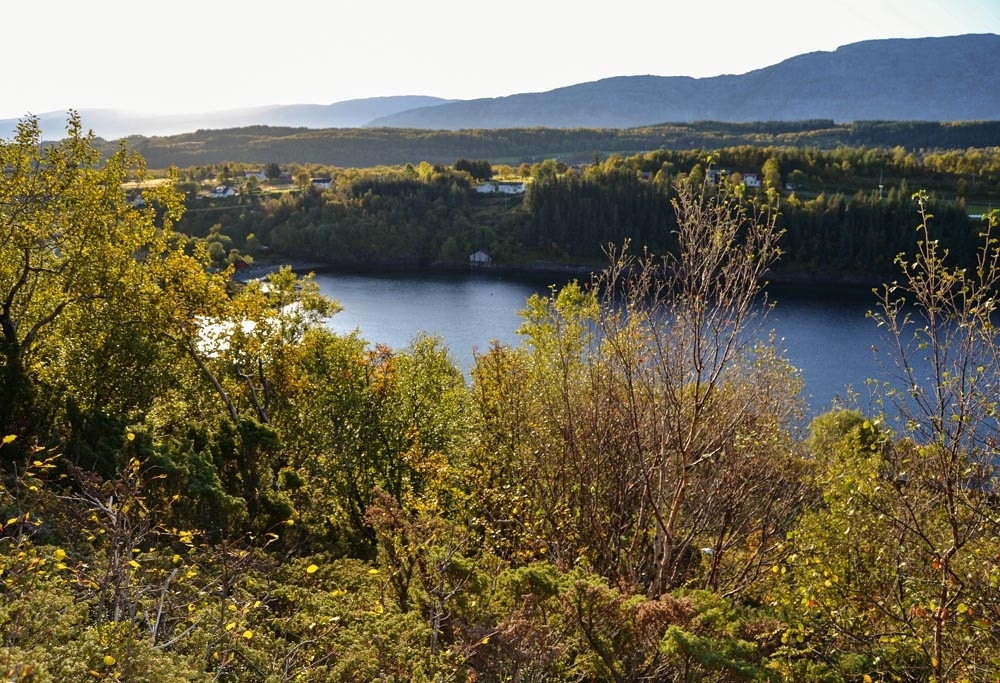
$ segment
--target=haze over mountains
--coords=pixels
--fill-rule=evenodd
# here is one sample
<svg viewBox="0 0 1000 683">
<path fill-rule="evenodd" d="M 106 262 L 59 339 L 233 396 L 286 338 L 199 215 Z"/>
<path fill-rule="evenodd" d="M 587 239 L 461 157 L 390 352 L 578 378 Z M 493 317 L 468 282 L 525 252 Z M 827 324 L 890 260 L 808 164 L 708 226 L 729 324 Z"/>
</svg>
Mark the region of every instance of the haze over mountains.
<svg viewBox="0 0 1000 683">
<path fill-rule="evenodd" d="M 385 127 L 442 130 L 542 127 L 555 128 L 629 128 L 668 122 L 717 121 L 733 122 L 832 119 L 838 123 L 868 120 L 947 121 L 997 120 L 1000 116 L 1000 35 L 970 34 L 950 37 L 862 41 L 832 51 L 807 53 L 749 73 L 704 78 L 645 76 L 623 76 L 572 85 L 546 92 L 470 100 L 447 100 L 431 96 L 400 96 L 351 100 L 325 105 L 312 104 L 271 106 L 178 116 L 142 116 L 114 110 L 79 110 L 85 126 L 107 140 L 130 136 L 167 136 L 203 129 L 236 128 L 255 125 L 325 128 Z M 39 115 L 45 139 L 61 138 L 67 112 L 48 112 Z M 0 120 L 0 138 L 11 136 L 17 119 Z M 751 45 L 714 48 L 732 50 L 735 63 L 741 50 Z"/>
</svg>

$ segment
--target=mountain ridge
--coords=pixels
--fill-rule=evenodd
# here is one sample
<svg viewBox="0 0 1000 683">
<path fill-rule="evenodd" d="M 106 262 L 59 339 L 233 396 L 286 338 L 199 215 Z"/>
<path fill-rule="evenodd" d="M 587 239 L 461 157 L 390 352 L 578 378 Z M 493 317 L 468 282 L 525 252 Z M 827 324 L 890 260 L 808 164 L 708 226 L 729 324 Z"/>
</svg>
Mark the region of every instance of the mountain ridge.
<svg viewBox="0 0 1000 683">
<path fill-rule="evenodd" d="M 398 128 L 438 130 L 525 128 L 621 128 L 700 121 L 741 122 L 829 119 L 839 123 L 869 120 L 950 121 L 994 120 L 1000 117 L 1000 69 L 988 68 L 1000 53 L 1000 35 L 984 33 L 941 37 L 868 40 L 841 46 L 834 50 L 803 53 L 768 67 L 747 72 L 708 77 L 637 75 L 612 77 L 560 87 L 549 91 L 470 100 L 452 100 L 425 95 L 391 96 L 341 101 L 331 104 L 273 105 L 185 115 L 134 115 L 114 109 L 79 110 L 84 126 L 102 138 L 151 137 L 261 125 L 311 129 L 336 128 Z M 48 112 L 38 117 L 45 139 L 57 139 L 64 130 L 67 112 Z M 11 137 L 19 119 L 0 120 L 0 137 Z"/>
<path fill-rule="evenodd" d="M 697 78 L 682 76 L 618 76 L 537 93 L 463 101 L 401 112 L 369 122 L 368 126 L 437 129 L 534 127 L 583 127 L 616 128 L 707 120 L 727 122 L 827 119 L 840 123 L 862 120 L 912 120 L 957 121 L 995 119 L 1000 111 L 1000 70 L 979 69 L 975 66 L 995 63 L 1000 50 L 1000 36 L 992 33 L 933 38 L 869 40 L 842 46 L 835 50 L 805 53 L 764 68 L 740 74 Z"/>
</svg>

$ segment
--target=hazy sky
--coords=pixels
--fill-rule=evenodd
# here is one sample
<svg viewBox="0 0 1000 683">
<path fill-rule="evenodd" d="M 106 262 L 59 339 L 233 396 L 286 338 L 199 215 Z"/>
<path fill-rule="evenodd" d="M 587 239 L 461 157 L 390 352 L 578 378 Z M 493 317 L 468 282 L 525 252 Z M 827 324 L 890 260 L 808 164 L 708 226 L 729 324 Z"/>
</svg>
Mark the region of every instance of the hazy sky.
<svg viewBox="0 0 1000 683">
<path fill-rule="evenodd" d="M 396 95 L 422 95 L 466 99 L 543 91 L 617 75 L 704 76 L 745 73 L 799 55 L 869 39 L 1000 33 L 1000 0 L 610 0 L 589 4 L 580 0 L 286 0 L 282 1 L 140 0 L 0 0 L 0 24 L 3 28 L 4 75 L 0 84 L 0 119 L 69 109 L 118 108 L 136 112 L 182 113 L 271 104 L 326 104 L 356 98 Z"/>
</svg>

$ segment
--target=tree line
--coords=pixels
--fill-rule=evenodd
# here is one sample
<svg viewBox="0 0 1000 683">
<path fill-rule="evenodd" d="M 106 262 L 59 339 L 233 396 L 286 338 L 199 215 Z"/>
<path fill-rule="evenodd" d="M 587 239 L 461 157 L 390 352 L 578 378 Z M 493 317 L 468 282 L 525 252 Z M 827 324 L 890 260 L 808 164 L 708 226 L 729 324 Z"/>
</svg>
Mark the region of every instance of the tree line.
<svg viewBox="0 0 1000 683">
<path fill-rule="evenodd" d="M 403 164 L 420 160 L 447 165 L 459 158 L 488 159 L 495 163 L 534 163 L 551 157 L 572 164 L 588 161 L 594 153 L 631 155 L 654 149 L 713 149 L 746 145 L 828 149 L 840 147 L 902 147 L 909 151 L 997 147 L 1000 136 L 1000 121 L 966 122 L 870 121 L 837 124 L 830 120 L 735 123 L 719 122 L 668 123 L 629 129 L 566 129 L 532 128 L 443 131 L 388 128 L 314 129 L 259 126 L 219 130 L 202 130 L 180 135 L 160 137 L 135 136 L 125 139 L 130 148 L 142 154 L 152 169 L 226 163 L 260 163 L 261 159 L 283 163 L 318 164 L 360 168 Z M 114 151 L 116 141 L 96 141 L 103 150 Z"/>
<path fill-rule="evenodd" d="M 180 227 L 195 240 L 207 240 L 217 257 L 269 254 L 352 268 L 466 266 L 469 253 L 486 249 L 497 265 L 518 266 L 539 261 L 560 265 L 600 265 L 606 246 L 628 240 L 661 254 L 673 249 L 677 221 L 671 204 L 678 184 L 703 187 L 710 172 L 716 172 L 709 191 L 739 186 L 748 198 L 774 193 L 780 204 L 779 226 L 786 231 L 783 260 L 775 266 L 775 275 L 790 278 L 844 278 L 876 280 L 893 273 L 893 255 L 915 247 L 912 218 L 917 208 L 910 188 L 927 189 L 929 209 L 935 214 L 934 231 L 962 264 L 972 264 L 982 220 L 968 216 L 999 201 L 1000 159 L 993 150 L 911 153 L 902 149 L 840 148 L 827 152 L 811 149 L 743 146 L 713 150 L 659 151 L 625 157 L 614 155 L 574 167 L 551 159 L 515 167 L 461 159 L 449 165 L 427 163 L 371 169 L 310 168 L 310 173 L 332 178 L 332 187 L 323 191 L 303 183 L 295 192 L 257 191 L 232 200 L 192 200 Z M 524 197 L 475 192 L 487 168 L 498 177 L 515 178 L 525 183 Z M 214 166 L 181 170 L 181 174 L 215 176 Z M 755 177 L 757 185 L 749 188 L 743 176 Z"/>
<path fill-rule="evenodd" d="M 995 491 L 998 342 L 993 320 L 999 273 L 995 211 L 983 225 L 972 268 L 957 267 L 936 238 L 928 193 L 913 193 L 915 248 L 902 256 L 874 314 L 890 335 L 873 402 L 839 405 L 802 431 L 801 382 L 767 331 L 767 309 L 758 305 L 763 276 L 780 263 L 787 235 L 774 195 L 749 196 L 734 183 L 712 188 L 678 179 L 671 194 L 674 248 L 655 256 L 626 238 L 608 251 L 598 275 L 526 300 L 519 345 L 495 344 L 477 356 L 468 382 L 437 337 L 421 335 L 399 350 L 324 325 L 339 307 L 289 268 L 241 285 L 211 256 L 206 242 L 182 233 L 184 199 L 167 183 L 150 190 L 138 206 L 124 188 L 147 175 L 143 159 L 124 148 L 106 160 L 72 117 L 68 139 L 44 148 L 30 120 L 0 154 L 0 324 L 4 381 L 0 414 L 0 625 L 5 679 L 17 681 L 356 681 L 377 679 L 483 681 L 803 681 L 988 680 L 1000 675 L 997 506 Z M 431 168 L 427 179 L 360 179 L 353 200 L 377 204 L 382 196 L 417 198 L 433 213 L 453 194 L 472 199 L 456 175 Z M 320 217 L 326 209 L 319 192 L 301 192 L 293 201 Z M 637 182 L 618 169 L 620 190 Z"/>
</svg>

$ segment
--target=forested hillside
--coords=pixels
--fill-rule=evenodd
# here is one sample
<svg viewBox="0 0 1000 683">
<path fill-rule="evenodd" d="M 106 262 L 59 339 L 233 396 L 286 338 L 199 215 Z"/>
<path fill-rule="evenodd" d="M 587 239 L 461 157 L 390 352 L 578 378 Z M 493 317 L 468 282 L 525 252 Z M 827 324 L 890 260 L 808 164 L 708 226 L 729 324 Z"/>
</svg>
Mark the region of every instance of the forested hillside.
<svg viewBox="0 0 1000 683">
<path fill-rule="evenodd" d="M 181 226 L 192 237 L 206 241 L 221 264 L 234 250 L 256 258 L 281 256 L 344 268 L 405 267 L 466 267 L 470 253 L 487 249 L 497 267 L 602 266 L 606 247 L 627 240 L 660 254 L 672 249 L 676 219 L 671 201 L 676 183 L 702 186 L 709 171 L 717 171 L 719 186 L 744 185 L 743 175 L 756 175 L 761 187 L 744 188 L 748 197 L 764 197 L 773 190 L 779 205 L 778 226 L 785 231 L 782 260 L 774 265 L 774 277 L 875 282 L 894 274 L 894 256 L 915 248 L 913 191 L 924 188 L 935 216 L 934 229 L 961 264 L 972 264 L 982 220 L 970 217 L 1000 203 L 1000 158 L 995 149 L 910 153 L 902 148 L 843 147 L 830 152 L 798 148 L 741 146 L 711 150 L 659 151 L 624 157 L 618 155 L 573 167 L 551 160 L 496 170 L 525 183 L 525 195 L 482 194 L 472 188 L 483 182 L 452 166 L 422 164 L 364 170 L 313 166 L 307 174 L 331 178 L 333 187 L 270 192 L 261 188 L 237 198 L 221 200 L 192 199 Z M 239 166 L 189 168 L 182 173 L 193 190 L 201 177 L 240 176 Z"/>
<path fill-rule="evenodd" d="M 993 321 L 1000 270 L 995 237 L 1000 211 L 972 223 L 960 207 L 964 197 L 993 201 L 998 183 L 996 150 L 917 154 L 859 148 L 831 151 L 740 148 L 610 158 L 579 169 L 549 160 L 518 170 L 529 182 L 525 197 L 478 194 L 473 175 L 515 171 L 473 161 L 372 170 L 331 170 L 331 188 L 314 189 L 308 172 L 284 192 L 247 179 L 234 199 L 198 199 L 197 175 L 237 176 L 239 168 L 188 169 L 165 182 L 150 183 L 144 160 L 123 147 L 108 158 L 72 117 L 65 141 L 43 147 L 37 123 L 27 122 L 0 149 L 0 635 L 4 680 L 23 682 L 108 681 L 713 681 L 986 681 L 1000 678 L 1000 548 L 996 486 L 1000 344 Z M 468 382 L 437 338 L 422 335 L 400 350 L 326 327 L 339 306 L 288 268 L 242 284 L 232 276 L 249 252 L 418 261 L 488 243 L 499 254 L 575 259 L 598 252 L 590 240 L 612 241 L 595 285 L 577 282 L 525 301 L 521 342 L 480 352 Z M 838 406 L 802 430 L 801 380 L 763 327 L 758 295 L 768 272 L 841 258 L 876 266 L 897 247 L 906 251 L 874 313 L 896 343 L 880 352 L 897 374 L 879 378 L 873 404 Z M 642 255 L 639 239 L 663 245 L 659 255 Z M 745 186 L 759 165 L 761 189 Z M 707 170 L 727 170 L 709 185 Z"/>
<path fill-rule="evenodd" d="M 572 164 L 592 161 L 594 155 L 632 154 L 661 149 L 683 150 L 713 149 L 744 145 L 785 146 L 831 150 L 841 146 L 902 147 L 908 151 L 983 148 L 1000 146 L 1000 121 L 968 122 L 872 121 L 838 124 L 829 119 L 785 122 L 727 123 L 713 122 L 673 123 L 637 128 L 613 129 L 576 128 L 572 129 L 529 128 L 443 131 L 389 128 L 327 129 L 284 128 L 260 126 L 220 130 L 201 130 L 190 134 L 152 138 L 134 137 L 126 139 L 130 148 L 142 154 L 152 169 L 228 163 L 262 164 L 266 162 L 312 164 L 356 168 L 426 162 L 449 164 L 459 158 L 483 158 L 497 164 L 535 163 L 549 158 Z M 112 152 L 118 143 L 106 141 L 101 147 Z"/>
</svg>

